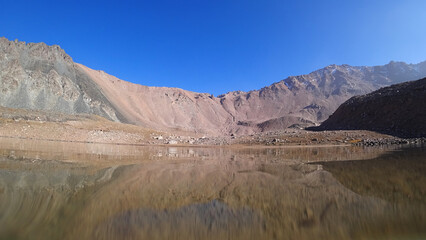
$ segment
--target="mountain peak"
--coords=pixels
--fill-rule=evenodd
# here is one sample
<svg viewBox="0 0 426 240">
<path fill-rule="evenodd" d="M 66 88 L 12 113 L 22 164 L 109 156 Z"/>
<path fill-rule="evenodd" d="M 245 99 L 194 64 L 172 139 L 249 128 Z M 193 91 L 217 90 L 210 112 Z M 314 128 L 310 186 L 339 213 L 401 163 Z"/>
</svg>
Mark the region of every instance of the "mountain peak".
<svg viewBox="0 0 426 240">
<path fill-rule="evenodd" d="M 73 63 L 72 58 L 58 45 L 48 45 L 44 42 L 34 43 L 27 43 L 23 41 L 19 41 L 18 39 L 11 41 L 4 37 L 0 37 L 0 50 L 6 54 L 10 55 L 14 55 L 19 54 L 23 57 L 34 57 L 54 62 L 65 62 L 69 64 Z"/>
</svg>

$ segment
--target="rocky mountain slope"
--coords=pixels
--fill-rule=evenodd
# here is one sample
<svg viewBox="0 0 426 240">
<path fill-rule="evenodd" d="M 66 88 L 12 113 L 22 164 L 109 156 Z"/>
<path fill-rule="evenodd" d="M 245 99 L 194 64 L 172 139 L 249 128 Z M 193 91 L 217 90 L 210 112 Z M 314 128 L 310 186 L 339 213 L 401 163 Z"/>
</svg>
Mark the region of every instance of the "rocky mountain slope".
<svg viewBox="0 0 426 240">
<path fill-rule="evenodd" d="M 395 135 L 402 137 L 426 137 L 426 106 L 424 105 L 426 101 L 426 78 L 423 79 L 389 86 L 378 90 L 366 95 L 358 96 L 353 97 L 344 103 L 317 129 L 321 130 L 359 129 L 366 130 L 370 130 Z"/>
<path fill-rule="evenodd" d="M 415 80 L 426 75 L 426 61 L 416 65 L 392 62 L 384 66 L 368 67 L 355 67 L 347 65 L 331 65 L 325 68 L 318 70 L 306 75 L 290 77 L 286 79 L 257 91 L 253 91 L 246 93 L 235 92 L 229 93 L 220 97 L 224 108 L 234 116 L 241 121 L 254 122 L 267 121 L 272 124 L 277 121 L 282 121 L 282 117 L 298 117 L 302 119 L 301 123 L 308 121 L 319 123 L 328 118 L 338 106 L 346 100 L 353 96 L 368 93 L 381 87 L 404 81 L 403 75 L 408 80 Z"/>
<path fill-rule="evenodd" d="M 87 113 L 99 115 L 115 121 L 125 121 L 109 102 L 105 97 L 98 86 L 73 62 L 71 57 L 68 55 L 57 45 L 49 46 L 43 43 L 28 43 L 16 41 L 9 41 L 4 38 L 0 38 L 0 105 L 5 107 L 44 110 L 48 110 L 70 114 L 79 113 Z"/>
<path fill-rule="evenodd" d="M 6 107 L 56 111 L 70 114 L 79 113 L 96 114 L 115 121 L 135 124 L 160 130 L 180 130 L 219 135 L 232 133 L 243 134 L 280 129 L 292 126 L 307 126 L 317 124 L 325 120 L 344 101 L 355 95 L 364 94 L 385 86 L 407 80 L 414 80 L 426 76 L 426 62 L 415 64 L 408 64 L 401 62 L 391 62 L 385 66 L 365 67 L 355 67 L 347 65 L 332 65 L 305 75 L 293 76 L 261 89 L 248 92 L 235 91 L 217 97 L 204 93 L 197 93 L 175 88 L 157 87 L 150 87 L 134 84 L 121 80 L 102 71 L 97 71 L 76 63 L 58 45 L 48 46 L 43 43 L 28 43 L 16 41 L 10 41 L 5 38 L 0 38 L 0 105 Z"/>
</svg>

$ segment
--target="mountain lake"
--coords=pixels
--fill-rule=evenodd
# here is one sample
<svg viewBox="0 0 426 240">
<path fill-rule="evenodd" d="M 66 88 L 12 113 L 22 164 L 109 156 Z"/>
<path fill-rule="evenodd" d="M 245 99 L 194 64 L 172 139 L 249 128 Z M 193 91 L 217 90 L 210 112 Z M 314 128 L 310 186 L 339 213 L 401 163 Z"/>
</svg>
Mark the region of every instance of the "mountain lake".
<svg viewBox="0 0 426 240">
<path fill-rule="evenodd" d="M 426 239 L 426 146 L 393 146 L 371 147 L 350 146 L 248 147 L 239 146 L 211 147 L 140 146 L 46 141 L 9 138 L 0 138 L 0 239 L 221 239 Z"/>
</svg>

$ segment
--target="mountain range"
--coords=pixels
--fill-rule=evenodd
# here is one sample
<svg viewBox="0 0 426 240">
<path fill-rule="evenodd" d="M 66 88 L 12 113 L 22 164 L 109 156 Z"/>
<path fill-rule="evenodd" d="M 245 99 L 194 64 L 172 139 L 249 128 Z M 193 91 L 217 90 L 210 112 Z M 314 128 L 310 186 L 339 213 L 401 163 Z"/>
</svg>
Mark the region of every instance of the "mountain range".
<svg viewBox="0 0 426 240">
<path fill-rule="evenodd" d="M 28 43 L 0 38 L 0 105 L 4 107 L 31 109 L 58 112 L 70 114 L 82 113 L 95 114 L 117 122 L 128 123 L 159 130 L 181 130 L 215 135 L 232 134 L 248 134 L 256 132 L 269 131 L 291 127 L 301 127 L 317 125 L 325 120 L 345 101 L 354 96 L 365 94 L 389 85 L 422 78 L 426 76 L 426 61 L 416 64 L 392 61 L 383 66 L 367 66 L 331 65 L 305 75 L 292 76 L 263 88 L 247 92 L 237 91 L 227 93 L 216 97 L 207 93 L 198 93 L 176 88 L 162 87 L 150 87 L 131 83 L 117 78 L 102 71 L 94 70 L 73 61 L 71 57 L 57 45 L 49 46 L 43 43 Z"/>
</svg>

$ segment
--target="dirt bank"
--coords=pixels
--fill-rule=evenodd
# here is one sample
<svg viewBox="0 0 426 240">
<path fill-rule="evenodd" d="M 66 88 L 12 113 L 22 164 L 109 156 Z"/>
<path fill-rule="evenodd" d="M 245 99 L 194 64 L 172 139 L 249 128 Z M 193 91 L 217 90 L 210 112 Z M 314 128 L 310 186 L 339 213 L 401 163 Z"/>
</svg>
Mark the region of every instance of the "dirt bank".
<svg viewBox="0 0 426 240">
<path fill-rule="evenodd" d="M 233 135 L 214 137 L 188 132 L 177 131 L 171 132 L 161 132 L 138 126 L 113 122 L 99 116 L 83 114 L 71 115 L 40 111 L 4 108 L 0 106 L 0 136 L 5 137 L 46 140 L 59 141 L 125 144 L 156 145 L 168 144 L 173 145 L 233 145 L 286 146 L 321 145 L 348 145 L 353 144 L 364 145 L 400 144 L 409 143 L 405 140 L 388 135 L 363 130 L 341 131 L 325 131 L 315 132 L 298 129 L 286 129 L 279 131 L 239 136 Z M 424 139 L 412 139 L 411 141 L 424 141 Z"/>
</svg>

